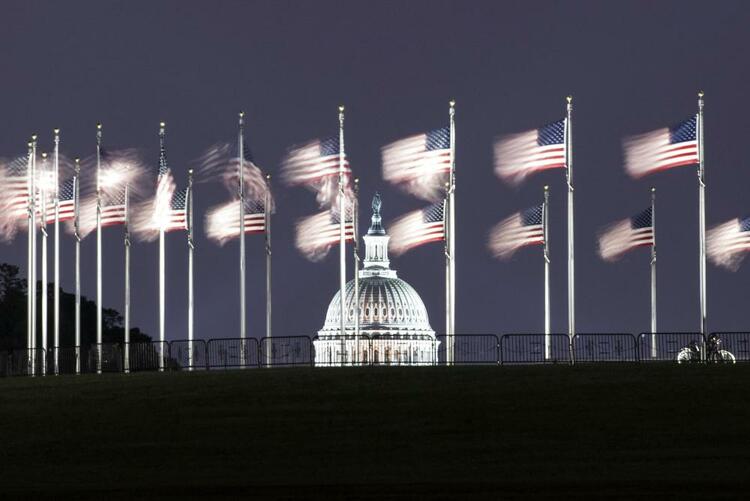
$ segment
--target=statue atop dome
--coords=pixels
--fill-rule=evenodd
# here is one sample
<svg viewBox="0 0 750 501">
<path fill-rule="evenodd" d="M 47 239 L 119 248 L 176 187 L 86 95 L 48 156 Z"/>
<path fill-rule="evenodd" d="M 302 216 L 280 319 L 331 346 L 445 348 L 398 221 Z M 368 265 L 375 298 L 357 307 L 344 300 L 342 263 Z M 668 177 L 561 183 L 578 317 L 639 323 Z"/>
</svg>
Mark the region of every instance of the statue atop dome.
<svg viewBox="0 0 750 501">
<path fill-rule="evenodd" d="M 382 201 L 380 196 L 378 192 L 376 192 L 373 198 L 372 203 L 372 210 L 371 225 L 368 231 L 368 235 L 384 235 L 386 234 L 385 230 L 382 225 L 382 220 L 380 212 L 382 205 Z"/>
</svg>

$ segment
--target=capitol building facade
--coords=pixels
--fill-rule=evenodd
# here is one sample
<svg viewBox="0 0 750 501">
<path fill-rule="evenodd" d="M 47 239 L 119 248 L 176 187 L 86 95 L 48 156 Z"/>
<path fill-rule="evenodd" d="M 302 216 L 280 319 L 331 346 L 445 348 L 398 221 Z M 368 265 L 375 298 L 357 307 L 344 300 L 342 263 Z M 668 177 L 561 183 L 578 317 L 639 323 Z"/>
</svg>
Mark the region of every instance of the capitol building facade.
<svg viewBox="0 0 750 501">
<path fill-rule="evenodd" d="M 328 307 L 324 325 L 313 342 L 316 366 L 362 365 L 431 365 L 437 362 L 438 342 L 429 322 L 427 311 L 419 295 L 413 287 L 397 276 L 397 272 L 390 268 L 388 253 L 389 237 L 382 225 L 380 213 L 381 203 L 380 197 L 377 193 L 372 201 L 373 213 L 369 230 L 364 237 L 365 255 L 362 269 L 358 271 L 359 285 L 358 296 L 355 301 L 355 280 L 348 281 L 345 290 L 345 335 L 341 333 L 341 308 L 340 291 L 335 294 Z M 359 308 L 359 330 L 358 328 L 355 308 Z"/>
</svg>

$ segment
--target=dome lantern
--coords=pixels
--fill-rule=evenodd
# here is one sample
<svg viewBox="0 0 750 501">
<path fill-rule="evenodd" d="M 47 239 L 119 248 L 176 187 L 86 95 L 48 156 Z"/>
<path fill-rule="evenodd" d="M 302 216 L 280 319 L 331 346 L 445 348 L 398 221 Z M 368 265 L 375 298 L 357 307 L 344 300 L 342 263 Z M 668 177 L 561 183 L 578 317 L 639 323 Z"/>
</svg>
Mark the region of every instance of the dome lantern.
<svg viewBox="0 0 750 501">
<path fill-rule="evenodd" d="M 376 193 L 372 202 L 372 210 L 371 225 L 366 235 L 363 237 L 365 242 L 365 257 L 363 263 L 364 267 L 359 273 L 360 278 L 379 276 L 394 278 L 396 277 L 396 271 L 389 268 L 388 245 L 390 237 L 386 233 L 382 225 L 382 221 L 380 210 L 382 206 L 382 202 L 379 193 Z"/>
</svg>

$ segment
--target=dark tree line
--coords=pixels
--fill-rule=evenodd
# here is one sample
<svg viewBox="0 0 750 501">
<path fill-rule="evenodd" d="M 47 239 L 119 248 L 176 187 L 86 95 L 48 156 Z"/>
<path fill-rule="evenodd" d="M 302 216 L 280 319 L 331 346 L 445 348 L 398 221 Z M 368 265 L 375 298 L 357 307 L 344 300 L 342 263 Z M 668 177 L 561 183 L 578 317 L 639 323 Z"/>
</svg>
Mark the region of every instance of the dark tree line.
<svg viewBox="0 0 750 501">
<path fill-rule="evenodd" d="M 0 263 L 0 350 L 27 347 L 27 280 L 19 277 L 19 267 L 11 264 Z M 60 347 L 70 347 L 75 345 L 75 295 L 60 289 Z M 81 296 L 81 345 L 86 346 L 96 342 L 96 303 Z M 104 308 L 102 312 L 103 316 L 103 342 L 123 342 L 124 336 L 123 317 L 116 309 Z M 53 314 L 53 283 L 48 289 L 49 314 L 48 319 L 48 345 L 52 346 L 53 327 L 54 323 Z M 37 336 L 41 335 L 41 282 L 37 283 Z M 130 328 L 131 342 L 151 341 L 151 337 L 141 332 L 139 328 Z M 36 346 L 41 346 L 39 339 Z"/>
</svg>

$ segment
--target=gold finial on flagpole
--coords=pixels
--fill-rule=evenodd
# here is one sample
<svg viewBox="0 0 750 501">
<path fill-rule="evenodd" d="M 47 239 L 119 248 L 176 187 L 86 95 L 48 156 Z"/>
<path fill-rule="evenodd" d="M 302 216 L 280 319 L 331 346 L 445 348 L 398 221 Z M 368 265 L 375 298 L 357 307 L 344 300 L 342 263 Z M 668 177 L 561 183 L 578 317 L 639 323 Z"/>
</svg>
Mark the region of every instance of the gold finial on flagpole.
<svg viewBox="0 0 750 501">
<path fill-rule="evenodd" d="M 42 153 L 42 158 L 45 159 L 47 158 L 47 153 L 45 152 Z"/>
<path fill-rule="evenodd" d="M 702 99 L 704 96 L 704 92 L 703 90 L 699 90 L 698 95 L 698 97 Z"/>
<path fill-rule="evenodd" d="M 655 193 L 655 187 L 652 187 L 651 190 L 652 193 Z"/>
<path fill-rule="evenodd" d="M 102 129 L 102 125 L 99 121 L 96 125 L 96 127 L 99 131 L 100 130 Z"/>
<path fill-rule="evenodd" d="M 344 105 L 339 105 L 338 109 L 340 113 L 343 113 L 345 109 Z"/>
<path fill-rule="evenodd" d="M 59 135 L 60 131 L 60 129 L 59 128 L 55 128 L 53 131 L 55 135 Z"/>
<path fill-rule="evenodd" d="M 568 95 L 567 97 L 566 95 L 566 100 L 568 104 L 572 103 L 573 96 L 572 95 Z"/>
<path fill-rule="evenodd" d="M 33 134 L 31 137 L 32 142 L 37 140 L 37 134 Z"/>
</svg>

